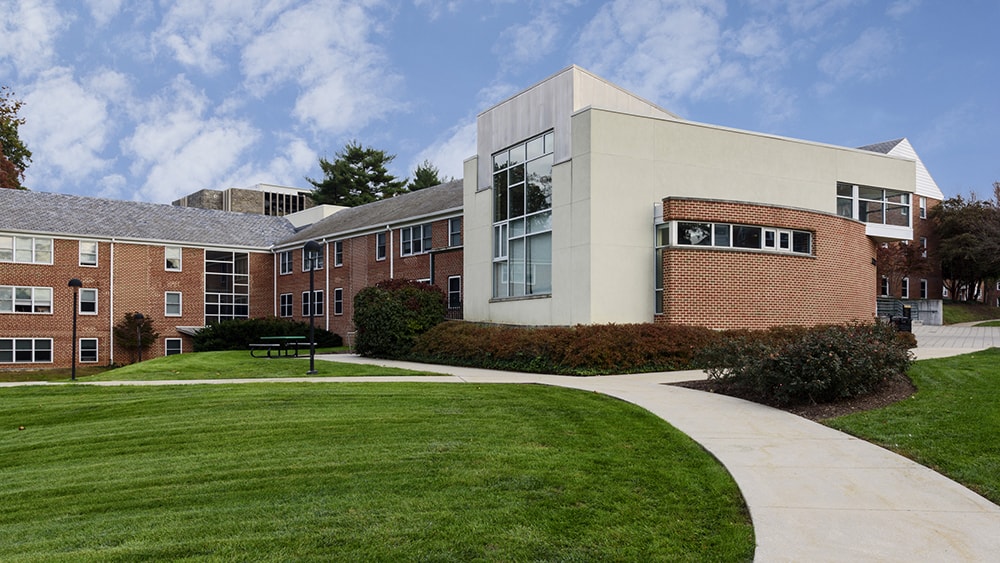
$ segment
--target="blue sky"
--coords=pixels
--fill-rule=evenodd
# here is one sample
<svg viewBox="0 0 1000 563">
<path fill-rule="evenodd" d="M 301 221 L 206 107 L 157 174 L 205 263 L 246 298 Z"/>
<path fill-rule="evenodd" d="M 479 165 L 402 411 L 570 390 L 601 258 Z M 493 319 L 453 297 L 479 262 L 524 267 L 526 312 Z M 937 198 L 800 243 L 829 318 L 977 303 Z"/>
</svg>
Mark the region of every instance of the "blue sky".
<svg viewBox="0 0 1000 563">
<path fill-rule="evenodd" d="M 987 197 L 1000 176 L 1000 55 L 995 39 L 1000 5 L 996 0 L 887 0 L 742 0 L 489 1 L 433 0 L 389 1 L 371 0 L 4 0 L 0 5 L 0 80 L 26 102 L 21 138 L 35 154 L 25 184 L 35 190 L 167 203 L 198 189 L 248 186 L 261 183 L 308 187 L 305 177 L 319 177 L 318 157 L 331 157 L 351 139 L 397 155 L 391 172 L 405 178 L 426 158 L 446 176 L 461 177 L 462 161 L 475 153 L 475 117 L 480 111 L 574 63 L 689 120 L 851 147 L 907 136 L 947 197 L 974 191 Z"/>
</svg>

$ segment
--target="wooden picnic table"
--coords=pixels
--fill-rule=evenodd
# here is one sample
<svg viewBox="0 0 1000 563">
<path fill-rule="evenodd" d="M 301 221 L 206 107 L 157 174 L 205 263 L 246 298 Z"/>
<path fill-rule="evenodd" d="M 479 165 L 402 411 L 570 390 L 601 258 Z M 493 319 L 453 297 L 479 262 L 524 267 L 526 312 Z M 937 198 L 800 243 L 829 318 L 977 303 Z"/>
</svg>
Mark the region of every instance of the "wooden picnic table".
<svg viewBox="0 0 1000 563">
<path fill-rule="evenodd" d="M 263 342 L 255 344 L 250 344 L 250 353 L 252 357 L 259 358 L 266 357 L 257 355 L 254 351 L 265 350 L 267 358 L 278 357 L 299 357 L 299 344 L 304 344 L 307 339 L 305 336 L 265 336 L 260 338 Z"/>
</svg>

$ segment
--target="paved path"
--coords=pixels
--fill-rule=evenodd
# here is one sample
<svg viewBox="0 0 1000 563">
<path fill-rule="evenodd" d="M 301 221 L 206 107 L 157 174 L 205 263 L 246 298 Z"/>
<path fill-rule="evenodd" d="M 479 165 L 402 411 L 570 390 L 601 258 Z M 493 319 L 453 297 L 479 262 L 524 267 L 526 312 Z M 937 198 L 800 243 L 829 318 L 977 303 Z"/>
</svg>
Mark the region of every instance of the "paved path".
<svg viewBox="0 0 1000 563">
<path fill-rule="evenodd" d="M 753 518 L 756 541 L 755 561 L 785 561 L 1000 561 L 1000 507 L 933 471 L 883 449 L 783 411 L 729 397 L 663 384 L 703 377 L 700 371 L 595 377 L 565 377 L 370 360 L 354 356 L 320 356 L 331 361 L 371 363 L 438 372 L 441 376 L 414 378 L 321 378 L 221 380 L 163 382 L 91 382 L 95 385 L 318 381 L 325 382 L 370 381 L 402 381 L 488 383 L 540 383 L 600 392 L 642 406 L 693 438 L 724 464 L 739 485 Z M 917 357 L 928 358 L 973 351 L 1000 344 L 992 330 L 942 327 L 913 327 L 918 340 Z"/>
</svg>

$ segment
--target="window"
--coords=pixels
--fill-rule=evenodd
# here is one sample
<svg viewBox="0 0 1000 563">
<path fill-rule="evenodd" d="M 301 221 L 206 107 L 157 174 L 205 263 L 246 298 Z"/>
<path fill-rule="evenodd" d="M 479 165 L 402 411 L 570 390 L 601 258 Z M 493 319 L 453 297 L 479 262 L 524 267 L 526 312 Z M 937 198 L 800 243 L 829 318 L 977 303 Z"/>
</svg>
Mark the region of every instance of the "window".
<svg viewBox="0 0 1000 563">
<path fill-rule="evenodd" d="M 182 248 L 178 247 L 164 247 L 165 263 L 165 271 L 182 271 Z"/>
<path fill-rule="evenodd" d="M 881 278 L 880 291 L 880 295 L 887 298 L 890 294 L 890 282 L 888 276 L 882 276 Z"/>
<path fill-rule="evenodd" d="M 0 286 L 0 313 L 52 314 L 52 289 L 41 287 Z"/>
<path fill-rule="evenodd" d="M 98 266 L 98 243 L 95 241 L 79 241 L 79 266 Z"/>
<path fill-rule="evenodd" d="M 874 187 L 861 186 L 837 182 L 837 213 L 842 216 L 859 220 L 863 222 L 906 227 L 910 227 L 910 193 Z"/>
<path fill-rule="evenodd" d="M 552 247 L 551 217 L 552 211 L 552 178 L 554 133 L 548 132 L 493 155 L 493 297 L 500 298 L 552 294 Z"/>
<path fill-rule="evenodd" d="M 94 338 L 83 338 L 79 340 L 79 361 L 82 363 L 94 363 L 98 362 L 98 339 Z"/>
<path fill-rule="evenodd" d="M 343 241 L 335 241 L 334 244 L 334 266 L 339 267 L 343 265 Z"/>
<path fill-rule="evenodd" d="M 52 238 L 21 236 L 0 235 L 0 262 L 30 263 L 37 264 L 52 264 L 53 249 L 53 242 Z"/>
<path fill-rule="evenodd" d="M 386 256 L 386 232 L 380 232 L 376 234 L 376 260 L 380 261 L 385 260 Z"/>
<path fill-rule="evenodd" d="M 947 287 L 942 287 L 942 297 L 944 298 L 948 298 L 949 296 L 949 291 Z"/>
<path fill-rule="evenodd" d="M 177 355 L 182 353 L 182 338 L 165 338 L 165 355 L 168 356 L 173 355 Z"/>
<path fill-rule="evenodd" d="M 182 292 L 165 292 L 165 316 L 170 317 L 177 317 L 182 315 Z"/>
<path fill-rule="evenodd" d="M 313 311 L 315 316 L 323 316 L 323 290 L 318 290 L 313 293 L 314 301 Z M 308 291 L 302 293 L 302 317 L 310 317 L 310 296 Z"/>
<path fill-rule="evenodd" d="M 279 271 L 280 275 L 291 274 L 293 270 L 293 265 L 292 251 L 284 251 L 279 254 L 279 264 L 280 262 Z"/>
<path fill-rule="evenodd" d="M 334 315 L 343 315 L 343 288 L 336 288 L 334 291 Z"/>
<path fill-rule="evenodd" d="M 205 251 L 205 324 L 238 318 L 249 318 L 249 253 L 218 251 Z"/>
<path fill-rule="evenodd" d="M 701 222 L 676 222 L 676 246 L 690 246 L 757 249 L 771 252 L 810 255 L 812 248 L 812 232 L 754 226 Z M 658 226 L 657 247 L 661 248 L 667 245 L 668 234 L 659 231 L 668 229 L 667 225 Z M 657 254 L 662 262 L 662 251 Z"/>
<path fill-rule="evenodd" d="M 407 227 L 400 229 L 401 237 L 401 241 L 400 256 L 409 256 L 429 252 L 432 247 L 432 229 L 430 224 Z"/>
<path fill-rule="evenodd" d="M 462 225 L 462 217 L 454 218 L 448 220 L 449 234 L 449 246 L 453 247 L 462 245 L 462 237 L 461 233 Z"/>
<path fill-rule="evenodd" d="M 450 276 L 448 279 L 448 309 L 459 309 L 462 307 L 461 292 L 461 276 Z"/>
<path fill-rule="evenodd" d="M 926 219 L 927 215 L 927 201 L 926 197 L 921 196 L 919 199 L 919 217 L 922 219 Z"/>
<path fill-rule="evenodd" d="M 310 271 L 311 257 L 315 263 L 312 269 L 315 270 L 322 270 L 324 267 L 324 260 L 323 251 L 316 252 L 313 256 L 310 256 L 303 247 L 302 252 L 302 271 Z"/>
<path fill-rule="evenodd" d="M 293 294 L 289 293 L 280 295 L 279 316 L 282 317 L 291 317 L 293 314 Z"/>
<path fill-rule="evenodd" d="M 52 339 L 46 338 L 33 339 L 29 338 L 0 338 L 0 363 L 51 363 L 53 358 L 52 349 Z"/>
<path fill-rule="evenodd" d="M 655 274 L 654 285 L 655 289 L 654 294 L 654 314 L 663 314 L 663 261 L 665 248 L 669 245 L 670 224 L 659 224 L 656 226 L 654 243 L 655 251 L 655 259 L 654 270 Z M 716 241 L 721 241 L 720 235 L 717 233 Z M 728 229 L 725 234 L 726 240 L 728 242 Z"/>
<path fill-rule="evenodd" d="M 926 279 L 921 279 L 919 282 L 919 299 L 927 299 L 928 295 L 928 283 Z"/>
<path fill-rule="evenodd" d="M 920 237 L 919 241 L 921 249 L 921 257 L 927 258 L 928 252 L 927 247 L 928 249 L 928 239 L 925 237 Z"/>
<path fill-rule="evenodd" d="M 908 277 L 904 277 L 901 281 L 901 299 L 909 299 L 909 281 Z"/>
<path fill-rule="evenodd" d="M 98 293 L 97 289 L 87 288 L 81 288 L 79 291 L 79 313 L 82 315 L 96 315 L 98 312 Z"/>
</svg>

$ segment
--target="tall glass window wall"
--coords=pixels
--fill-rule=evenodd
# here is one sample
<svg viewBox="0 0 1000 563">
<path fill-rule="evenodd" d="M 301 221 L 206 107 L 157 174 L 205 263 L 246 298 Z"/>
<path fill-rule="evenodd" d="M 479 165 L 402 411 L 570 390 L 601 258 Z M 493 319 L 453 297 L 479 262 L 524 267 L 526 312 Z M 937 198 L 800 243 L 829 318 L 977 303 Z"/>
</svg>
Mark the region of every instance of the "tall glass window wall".
<svg viewBox="0 0 1000 563">
<path fill-rule="evenodd" d="M 552 254 L 551 231 L 553 148 L 554 134 L 549 132 L 493 155 L 493 192 L 494 196 L 493 251 L 493 297 L 502 298 L 552 294 L 551 274 Z"/>
<path fill-rule="evenodd" d="M 205 251 L 205 323 L 209 324 L 237 318 L 249 318 L 249 253 L 218 251 Z"/>
</svg>

